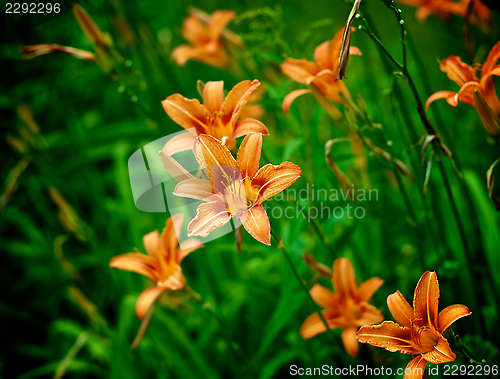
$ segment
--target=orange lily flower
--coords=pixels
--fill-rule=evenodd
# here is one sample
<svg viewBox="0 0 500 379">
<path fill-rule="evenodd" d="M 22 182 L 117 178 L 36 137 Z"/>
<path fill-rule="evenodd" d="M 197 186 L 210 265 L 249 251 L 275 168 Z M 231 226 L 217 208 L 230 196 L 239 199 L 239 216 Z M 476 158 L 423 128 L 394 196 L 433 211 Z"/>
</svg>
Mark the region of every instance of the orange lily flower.
<svg viewBox="0 0 500 379">
<path fill-rule="evenodd" d="M 474 91 L 478 91 L 496 116 L 500 118 L 500 102 L 496 93 L 493 75 L 500 75 L 500 65 L 496 64 L 500 57 L 500 41 L 491 50 L 481 70 L 481 80 L 476 75 L 476 69 L 462 62 L 458 56 L 450 56 L 441 62 L 440 69 L 447 74 L 448 77 L 461 87 L 458 92 L 448 91 L 445 90 L 436 92 L 427 99 L 426 104 L 427 110 L 432 102 L 438 99 L 445 98 L 449 104 L 456 107 L 459 100 L 477 108 L 474 99 Z M 493 131 L 487 130 L 493 135 L 498 135 L 500 131 Z"/>
<path fill-rule="evenodd" d="M 442 19 L 447 19 L 453 15 L 457 15 L 465 18 L 469 4 L 471 0 L 460 0 L 459 2 L 452 0 L 400 0 L 397 2 L 413 6 L 418 7 L 416 17 L 419 22 L 425 22 L 429 15 L 433 14 Z M 491 10 L 484 4 L 480 1 L 475 1 L 473 6 L 472 15 L 472 20 L 481 25 L 489 22 L 491 15 Z"/>
<path fill-rule="evenodd" d="M 413 309 L 398 291 L 388 297 L 387 301 L 390 312 L 399 325 L 391 321 L 384 321 L 381 325 L 371 326 L 364 326 L 358 331 L 357 336 L 358 341 L 380 347 L 392 352 L 398 351 L 402 353 L 416 355 L 409 363 L 405 371 L 404 379 L 418 379 L 422 378 L 426 363 L 430 362 L 436 364 L 454 361 L 456 357 L 442 333 L 456 320 L 472 314 L 466 306 L 457 304 L 448 307 L 438 313 L 439 294 L 439 286 L 436 273 L 427 271 L 423 274 L 416 287 L 413 302 Z"/>
<path fill-rule="evenodd" d="M 192 9 L 190 15 L 184 20 L 182 28 L 182 35 L 192 45 L 180 45 L 173 50 L 171 56 L 179 66 L 184 66 L 187 61 L 194 60 L 217 67 L 224 67 L 228 65 L 228 60 L 221 36 L 224 34 L 227 40 L 239 46 L 243 44 L 241 39 L 233 33 L 229 33 L 225 31 L 225 27 L 230 21 L 236 17 L 236 13 L 231 10 L 220 10 L 216 11 L 210 16 L 206 15 L 202 12 Z"/>
<path fill-rule="evenodd" d="M 357 287 L 352 263 L 346 258 L 339 258 L 334 260 L 332 282 L 335 293 L 319 284 L 315 284 L 310 291 L 313 300 L 320 306 L 324 308 L 321 312 L 327 323 L 331 329 L 338 328 L 344 329 L 342 333 L 342 341 L 347 352 L 351 355 L 356 356 L 358 352 L 358 343 L 356 339 L 356 332 L 360 326 L 374 324 L 380 322 L 384 319 L 380 311 L 372 305 L 367 302 L 383 283 L 382 279 L 375 277 L 366 281 Z M 305 320 L 300 329 L 300 333 L 304 339 L 309 339 L 327 330 L 318 313 L 314 313 Z"/>
<path fill-rule="evenodd" d="M 178 94 L 172 95 L 162 102 L 163 107 L 167 114 L 178 124 L 193 133 L 183 133 L 169 140 L 163 149 L 164 154 L 171 155 L 180 151 L 192 149 L 196 135 L 207 134 L 212 135 L 221 141 L 232 150 L 236 145 L 235 138 L 254 132 L 268 135 L 268 130 L 264 124 L 252 118 L 239 119 L 242 112 L 260 83 L 258 80 L 246 80 L 239 83 L 224 97 L 224 81 L 213 81 L 205 83 L 203 91 L 203 105 L 196 99 L 188 99 Z"/>
<path fill-rule="evenodd" d="M 173 291 L 182 289 L 185 284 L 185 279 L 180 266 L 181 262 L 188 254 L 197 249 L 204 247 L 198 239 L 190 239 L 185 241 L 178 246 L 178 238 L 176 234 L 176 230 L 181 230 L 183 219 L 183 214 L 176 214 L 167 220 L 166 225 L 161 234 L 156 230 L 143 236 L 143 243 L 146 250 L 147 254 L 137 253 L 127 253 L 113 257 L 110 262 L 110 266 L 119 269 L 138 273 L 147 277 L 155 283 L 155 286 L 148 288 L 142 292 L 137 301 L 136 306 L 136 313 L 139 318 L 144 319 L 146 313 L 151 305 L 164 291 L 173 290 Z"/>
<path fill-rule="evenodd" d="M 293 80 L 299 83 L 309 85 L 313 85 L 319 89 L 326 97 L 338 103 L 343 102 L 339 94 L 341 92 L 346 96 L 350 95 L 343 81 L 337 79 L 339 68 L 339 58 L 343 34 L 344 29 L 340 29 L 331 41 L 326 41 L 316 47 L 314 54 L 314 62 L 302 59 L 287 58 L 281 66 L 282 72 Z M 290 106 L 297 97 L 310 92 L 310 89 L 300 89 L 291 92 L 284 98 L 282 106 L 285 113 L 288 114 Z M 356 55 L 361 55 L 361 51 L 356 47 L 350 47 L 349 54 Z M 351 30 L 356 30 L 353 26 Z"/>
<path fill-rule="evenodd" d="M 188 224 L 188 236 L 208 236 L 210 232 L 228 223 L 233 217 L 237 217 L 251 236 L 263 244 L 270 245 L 270 223 L 262 202 L 287 188 L 301 176 L 301 168 L 290 162 L 284 162 L 278 166 L 268 164 L 259 169 L 259 163 L 262 146 L 262 135 L 258 133 L 252 133 L 245 137 L 239 149 L 236 161 L 226 146 L 217 139 L 209 135 L 203 134 L 199 136 L 193 150 L 198 162 L 210 180 L 192 178 L 182 181 L 175 187 L 174 194 L 183 197 L 206 201 L 197 208 L 197 216 Z"/>
</svg>

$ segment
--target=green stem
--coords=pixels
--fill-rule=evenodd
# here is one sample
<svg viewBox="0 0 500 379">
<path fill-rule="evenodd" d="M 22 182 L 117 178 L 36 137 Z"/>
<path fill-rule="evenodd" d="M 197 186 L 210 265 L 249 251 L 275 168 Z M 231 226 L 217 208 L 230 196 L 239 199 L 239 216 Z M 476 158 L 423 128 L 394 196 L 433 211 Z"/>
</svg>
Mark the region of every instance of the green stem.
<svg viewBox="0 0 500 379">
<path fill-rule="evenodd" d="M 285 257 L 294 275 L 299 282 L 306 293 L 308 297 L 310 302 L 316 310 L 326 328 L 326 331 L 334 338 L 333 334 L 320 309 L 315 303 L 305 282 L 301 277 L 294 265 L 290 257 L 284 248 L 282 241 L 271 228 L 271 235 L 275 240 L 279 248 Z"/>
</svg>

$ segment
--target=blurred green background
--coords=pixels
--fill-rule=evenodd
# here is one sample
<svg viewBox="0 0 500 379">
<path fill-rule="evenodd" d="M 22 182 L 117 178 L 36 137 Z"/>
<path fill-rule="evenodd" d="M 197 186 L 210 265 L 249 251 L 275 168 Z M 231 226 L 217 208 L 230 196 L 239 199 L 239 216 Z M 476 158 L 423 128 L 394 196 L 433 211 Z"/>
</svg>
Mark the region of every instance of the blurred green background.
<svg viewBox="0 0 500 379">
<path fill-rule="evenodd" d="M 134 309 L 138 294 L 150 284 L 143 276 L 108 268 L 110 257 L 142 247 L 142 235 L 163 227 L 168 214 L 140 212 L 134 205 L 127 166 L 129 155 L 149 142 L 182 129 L 165 114 L 160 102 L 173 93 L 197 99 L 196 81 L 224 80 L 226 91 L 243 79 L 260 79 L 266 92 L 260 103 L 266 110 L 261 119 L 271 132 L 264 139 L 262 165 L 290 160 L 302 168 L 302 178 L 291 187 L 297 191 L 313 183 L 316 188 L 334 189 L 341 187 L 325 162 L 324 145 L 330 138 L 345 137 L 310 96 L 297 99 L 287 117 L 280 108 L 285 94 L 300 87 L 280 72 L 279 66 L 286 57 L 312 59 L 315 46 L 333 36 L 344 24 L 352 5 L 341 1 L 200 1 L 80 1 L 102 31 L 109 33 L 123 61 L 108 73 L 94 63 L 57 53 L 23 61 L 19 46 L 52 43 L 94 51 L 71 12 L 36 26 L 37 18 L 28 14 L 17 31 L 6 17 L 2 20 L 0 88 L 1 150 L 3 190 L 13 183 L 12 168 L 23 169 L 17 188 L 1 205 L 0 342 L 0 377 L 25 379 L 42 377 L 107 378 L 288 378 L 290 364 L 307 367 L 356 365 L 405 367 L 411 357 L 362 345 L 357 359 L 346 354 L 336 330 L 337 345 L 325 333 L 304 342 L 299 333 L 300 325 L 313 310 L 278 249 L 260 244 L 244 232 L 243 250 L 237 253 L 232 233 L 214 241 L 187 257 L 182 267 L 190 287 L 201 295 L 213 312 L 179 294 L 180 303 L 165 300 L 156 309 L 148 332 L 135 352 L 129 349 L 140 325 Z M 360 48 L 364 55 L 350 58 L 346 83 L 353 97 L 361 95 L 374 122 L 383 125 L 383 133 L 367 131 L 373 142 L 411 166 L 416 178 L 414 183 L 402 178 L 417 217 L 408 221 L 408 211 L 391 168 L 365 151 L 369 175 L 364 187 L 378 189 L 378 201 L 364 202 L 366 217 L 360 220 L 327 218 L 308 223 L 305 218 L 271 219 L 272 228 L 278 232 L 301 275 L 309 282 L 316 274 L 302 262 L 302 253 L 313 253 L 316 259 L 330 267 L 335 257 L 349 256 L 361 281 L 377 275 L 386 281 L 372 301 L 391 320 L 385 298 L 398 289 L 410 302 L 417 281 L 425 270 L 436 270 L 441 284 L 440 309 L 458 302 L 481 311 L 455 324 L 454 331 L 464 337 L 477 356 L 498 363 L 499 311 L 492 292 L 486 291 L 478 301 L 472 288 L 500 288 L 500 220 L 488 196 L 484 174 L 499 154 L 498 145 L 489 137 L 474 109 L 462 103 L 455 109 L 441 100 L 432 105 L 429 115 L 444 143 L 451 149 L 462 177 L 457 176 L 449 159 L 443 160 L 478 269 L 467 267 L 458 231 L 437 167 L 432 169 L 427 197 L 422 198 L 424 171 L 419 164 L 420 147 L 411 147 L 425 134 L 406 83 L 392 74 L 394 70 L 366 34 L 354 32 L 351 44 Z M 252 63 L 242 68 L 242 77 L 193 61 L 180 68 L 169 58 L 173 48 L 184 42 L 180 28 L 191 4 L 209 13 L 219 9 L 233 9 L 240 15 L 228 27 L 245 38 L 247 49 L 242 57 Z M 457 54 L 468 63 L 460 17 L 444 21 L 431 16 L 423 25 L 415 20 L 415 7 L 400 6 L 409 36 L 408 65 L 423 100 L 441 89 L 459 89 L 439 69 L 438 60 Z M 382 1 L 366 0 L 360 9 L 394 56 L 401 57 L 399 25 Z M 488 31 L 471 26 L 477 62 L 483 62 L 491 47 L 499 40 L 498 16 L 495 12 Z M 353 156 L 347 143 L 337 145 L 332 153 L 339 167 L 353 177 L 357 175 Z M 49 188 L 55 187 L 75 212 L 68 217 L 76 222 L 72 231 L 61 222 L 60 210 L 49 194 Z M 270 199 L 270 207 L 295 206 L 295 198 L 287 202 Z M 231 340 L 238 344 L 245 358 L 232 354 Z M 320 206 L 318 202 L 298 200 L 300 207 Z M 407 131 L 412 124 L 417 132 L 417 140 Z M 479 319 L 485 320 L 483 335 L 479 332 Z M 342 200 L 329 205 L 345 207 L 347 203 Z M 493 280 L 486 283 L 488 269 Z M 35 122 L 28 121 L 26 108 Z"/>
</svg>

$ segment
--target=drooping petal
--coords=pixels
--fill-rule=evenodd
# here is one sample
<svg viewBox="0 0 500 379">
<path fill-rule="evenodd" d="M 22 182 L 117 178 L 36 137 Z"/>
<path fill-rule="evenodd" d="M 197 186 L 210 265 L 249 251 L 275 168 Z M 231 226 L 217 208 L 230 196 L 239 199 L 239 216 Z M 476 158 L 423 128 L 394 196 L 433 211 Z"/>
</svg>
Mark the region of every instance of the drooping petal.
<svg viewBox="0 0 500 379">
<path fill-rule="evenodd" d="M 374 277 L 364 282 L 358 287 L 356 297 L 359 301 L 368 301 L 378 289 L 382 286 L 384 282 L 381 278 L 375 277 Z"/>
<path fill-rule="evenodd" d="M 353 266 L 349 259 L 345 258 L 339 258 L 334 261 L 333 268 L 333 275 L 332 280 L 333 286 L 335 293 L 339 295 L 340 299 L 351 299 L 355 298 L 356 292 L 356 284 Z"/>
<path fill-rule="evenodd" d="M 310 294 L 316 304 L 317 304 L 323 308 L 334 308 L 339 307 L 339 303 L 337 295 L 323 286 L 319 284 L 315 284 L 310 290 Z"/>
<path fill-rule="evenodd" d="M 154 281 L 156 280 L 156 276 L 154 268 L 154 263 L 151 257 L 141 253 L 126 253 L 128 254 L 123 254 L 113 257 L 110 262 L 110 267 L 117 268 L 123 270 L 137 273 L 145 276 Z"/>
<path fill-rule="evenodd" d="M 438 316 L 438 333 L 442 333 L 453 323 L 457 320 L 463 317 L 467 316 L 471 314 L 470 310 L 464 305 L 459 304 L 455 304 L 447 307 L 440 312 Z"/>
<path fill-rule="evenodd" d="M 390 321 L 384 321 L 382 324 L 374 326 L 362 326 L 357 333 L 357 340 L 362 343 L 367 343 L 374 346 L 384 348 L 389 351 L 394 352 L 398 351 L 407 354 L 418 354 L 413 342 L 412 342 L 410 329 L 402 327 L 395 323 Z"/>
<path fill-rule="evenodd" d="M 466 64 L 461 61 L 460 57 L 456 56 L 450 56 L 443 60 L 440 65 L 440 69 L 447 74 L 448 78 L 452 80 L 461 87 L 468 81 L 475 81 L 480 82 L 476 76 L 472 67 Z"/>
<path fill-rule="evenodd" d="M 186 129 L 195 128 L 198 134 L 206 133 L 207 112 L 204 106 L 200 104 L 197 99 L 187 99 L 179 94 L 175 94 L 168 97 L 162 103 L 163 107 L 166 112 L 172 119 L 174 121 L 182 127 Z"/>
<path fill-rule="evenodd" d="M 137 300 L 136 305 L 136 314 L 140 319 L 144 319 L 147 312 L 152 303 L 158 298 L 165 289 L 161 287 L 156 286 L 148 288 L 142 292 Z"/>
<path fill-rule="evenodd" d="M 165 154 L 169 156 L 181 151 L 192 150 L 193 147 L 196 140 L 196 137 L 192 134 L 190 132 L 186 131 L 170 139 L 164 146 L 162 150 Z"/>
<path fill-rule="evenodd" d="M 213 200 L 212 188 L 209 180 L 201 179 L 190 179 L 179 182 L 174 190 L 174 194 L 181 197 L 184 197 L 208 202 Z"/>
<path fill-rule="evenodd" d="M 166 225 L 162 232 L 161 236 L 163 248 L 164 248 L 169 256 L 173 256 L 176 252 L 178 244 L 178 235 L 180 235 L 184 217 L 182 213 L 172 215 L 166 222 Z"/>
<path fill-rule="evenodd" d="M 179 247 L 176 255 L 177 259 L 177 264 L 180 264 L 183 259 L 189 254 L 195 250 L 199 249 L 204 247 L 203 243 L 200 240 L 192 238 L 182 242 Z"/>
<path fill-rule="evenodd" d="M 229 10 L 219 10 L 217 11 L 213 12 L 208 23 L 208 28 L 210 37 L 213 41 L 219 39 L 222 32 L 229 22 L 236 17 L 236 12 Z"/>
<path fill-rule="evenodd" d="M 237 121 L 242 110 L 251 98 L 254 92 L 261 83 L 257 80 L 246 80 L 237 84 L 227 95 L 224 101 L 222 108 L 223 113 L 221 120 L 226 124 L 231 123 L 229 124 L 236 125 L 236 121 Z"/>
<path fill-rule="evenodd" d="M 423 357 L 422 355 L 418 355 L 418 356 L 411 360 L 408 364 L 406 368 L 405 367 L 404 378 L 402 379 L 420 379 L 423 377 L 425 368 L 427 362 Z"/>
<path fill-rule="evenodd" d="M 147 234 L 143 237 L 143 244 L 145 248 L 147 253 L 151 256 L 155 256 L 158 252 L 160 247 L 160 236 L 159 232 L 156 230 Z"/>
<path fill-rule="evenodd" d="M 427 272 L 423 274 L 416 287 L 414 295 L 413 306 L 414 310 L 415 324 L 432 328 L 437 329 L 439 295 L 439 286 L 436 273 L 427 271 Z"/>
<path fill-rule="evenodd" d="M 301 170 L 297 165 L 286 161 L 278 166 L 268 164 L 262 167 L 256 174 L 252 182 L 252 186 L 260 187 L 259 197 L 257 201 L 261 203 L 267 199 L 286 189 L 298 179 L 301 175 Z"/>
<path fill-rule="evenodd" d="M 483 77 L 490 73 L 491 69 L 492 71 L 500 58 L 500 42 L 499 42 L 495 44 L 495 45 L 490 51 L 487 58 L 484 63 L 482 68 L 481 75 Z"/>
<path fill-rule="evenodd" d="M 236 124 L 233 134 L 233 138 L 237 138 L 250 133 L 260 133 L 264 135 L 268 135 L 269 133 L 267 127 L 261 122 L 257 120 L 250 118 L 239 120 Z"/>
<path fill-rule="evenodd" d="M 224 225 L 230 221 L 231 217 L 230 213 L 226 209 L 225 203 L 216 201 L 214 202 L 207 203 L 200 205 L 197 209 L 197 216 L 188 224 L 188 237 L 195 236 L 207 237 L 212 231 Z"/>
<path fill-rule="evenodd" d="M 240 218 L 244 227 L 250 235 L 260 242 L 267 245 L 271 245 L 270 238 L 270 225 L 268 217 L 264 207 L 260 204 L 254 206 L 244 213 Z"/>
<path fill-rule="evenodd" d="M 305 339 L 309 339 L 317 335 L 326 331 L 326 328 L 318 313 L 317 312 L 307 317 L 303 324 L 301 325 L 300 332 L 301 336 Z M 335 319 L 340 316 L 339 308 L 329 308 L 321 311 L 321 313 L 327 322 L 330 329 L 336 328 L 341 325 Z"/>
<path fill-rule="evenodd" d="M 282 108 L 285 114 L 289 116 L 289 110 L 293 102 L 299 97 L 307 93 L 309 93 L 312 91 L 309 89 L 299 89 L 293 91 L 286 95 L 284 99 L 282 104 Z"/>
<path fill-rule="evenodd" d="M 246 136 L 240 146 L 238 151 L 237 158 L 237 164 L 241 172 L 242 178 L 248 177 L 253 178 L 257 172 L 259 168 L 259 162 L 261 154 L 262 146 L 262 135 L 259 133 L 251 133 Z"/>
<path fill-rule="evenodd" d="M 224 81 L 210 81 L 205 84 L 203 92 L 203 104 L 208 111 L 213 114 L 213 113 L 221 110 L 224 99 L 224 91 L 223 93 Z"/>
<path fill-rule="evenodd" d="M 171 54 L 171 58 L 180 66 L 184 66 L 187 62 L 188 61 L 194 59 L 198 56 L 200 52 L 198 48 L 187 45 L 180 45 L 175 48 L 174 49 Z"/>
<path fill-rule="evenodd" d="M 411 320 L 413 317 L 413 309 L 398 290 L 396 292 L 388 296 L 387 301 L 388 306 L 391 313 L 396 321 L 401 325 L 409 328 L 411 325 Z"/>
<path fill-rule="evenodd" d="M 425 104 L 426 110 L 428 110 L 431 103 L 439 99 L 445 98 L 449 104 L 453 106 L 457 106 L 459 104 L 455 102 L 451 103 L 448 99 L 453 99 L 453 102 L 454 98 L 457 93 L 455 92 L 446 90 L 442 90 L 434 93 L 427 99 Z"/>
<path fill-rule="evenodd" d="M 359 350 L 359 346 L 358 342 L 356 338 L 357 328 L 355 327 L 350 327 L 345 329 L 344 329 L 341 334 L 342 341 L 345 348 L 348 353 L 353 356 L 357 356 L 358 350 Z"/>
<path fill-rule="evenodd" d="M 300 59 L 286 58 L 281 67 L 281 71 L 286 75 L 296 82 L 304 84 L 309 84 L 314 76 L 321 70 L 315 63 L 308 61 L 304 59 Z"/>
<path fill-rule="evenodd" d="M 223 193 L 229 184 L 228 182 L 241 176 L 237 164 L 228 148 L 218 139 L 209 135 L 204 134 L 199 136 L 197 141 L 193 149 L 194 154 L 201 167 L 210 179 L 213 193 Z"/>
<path fill-rule="evenodd" d="M 422 355 L 427 361 L 432 363 L 437 364 L 454 361 L 457 356 L 452 352 L 450 347 L 446 339 L 442 335 L 438 335 L 438 343 L 434 347 L 434 349 L 426 353 L 422 354 Z"/>
<path fill-rule="evenodd" d="M 381 312 L 374 306 L 365 302 L 359 303 L 359 309 L 361 313 L 360 317 L 356 321 L 356 326 L 373 325 L 382 322 L 384 318 Z"/>
</svg>

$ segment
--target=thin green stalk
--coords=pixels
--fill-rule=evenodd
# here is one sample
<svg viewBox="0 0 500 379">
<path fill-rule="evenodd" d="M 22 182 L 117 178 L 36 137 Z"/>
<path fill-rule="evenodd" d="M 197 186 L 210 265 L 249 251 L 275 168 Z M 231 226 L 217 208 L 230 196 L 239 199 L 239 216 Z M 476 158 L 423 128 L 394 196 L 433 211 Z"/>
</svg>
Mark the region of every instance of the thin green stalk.
<svg viewBox="0 0 500 379">
<path fill-rule="evenodd" d="M 363 30 L 378 44 L 381 49 L 400 71 L 402 75 L 407 81 L 415 101 L 417 105 L 417 109 L 424 127 L 429 135 L 435 135 L 436 133 L 434 128 L 427 117 L 421 100 L 414 82 L 407 69 L 406 62 L 406 32 L 404 28 L 404 22 L 401 18 L 399 10 L 394 5 L 392 0 L 387 6 L 394 11 L 400 27 L 402 35 L 402 42 L 403 60 L 404 64 L 399 63 L 384 45 L 381 40 L 376 37 L 365 18 L 361 16 L 364 26 Z M 436 138 L 431 144 L 436 157 L 445 189 L 446 194 L 451 205 L 454 217 L 458 227 L 461 240 L 468 266 L 470 267 L 473 260 L 466 236 L 464 227 L 454 199 L 452 193 L 449 181 L 441 159 L 441 146 Z M 481 316 L 480 321 L 480 333 L 484 336 L 485 331 L 484 320 Z M 478 300 L 484 298 L 484 291 L 475 291 Z M 470 277 L 472 278 L 470 271 L 468 271 Z M 479 307 L 474 307 L 479 311 Z"/>
<path fill-rule="evenodd" d="M 334 338 L 333 334 L 324 317 L 321 312 L 321 310 L 315 303 L 305 282 L 301 277 L 294 265 L 290 257 L 284 248 L 282 241 L 271 228 L 271 235 L 275 240 L 279 248 L 285 257 L 294 275 L 299 282 L 306 293 L 308 297 L 310 302 L 316 310 L 326 328 L 327 333 L 329 333 L 332 338 Z"/>
</svg>

